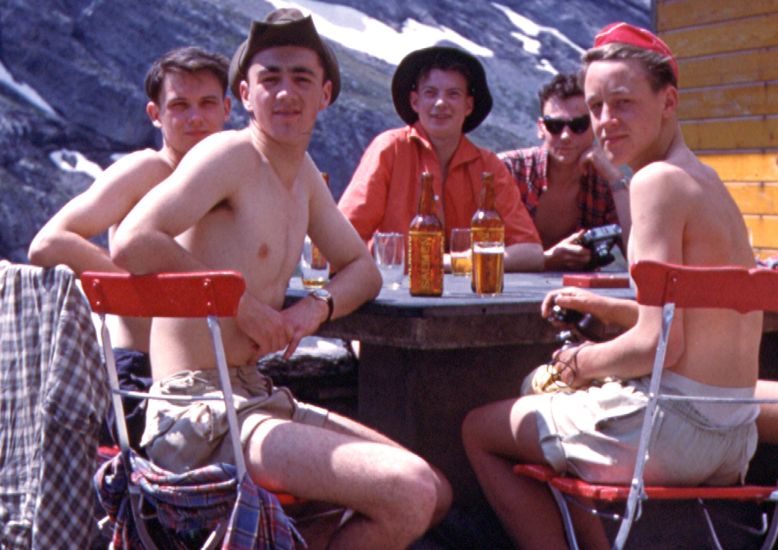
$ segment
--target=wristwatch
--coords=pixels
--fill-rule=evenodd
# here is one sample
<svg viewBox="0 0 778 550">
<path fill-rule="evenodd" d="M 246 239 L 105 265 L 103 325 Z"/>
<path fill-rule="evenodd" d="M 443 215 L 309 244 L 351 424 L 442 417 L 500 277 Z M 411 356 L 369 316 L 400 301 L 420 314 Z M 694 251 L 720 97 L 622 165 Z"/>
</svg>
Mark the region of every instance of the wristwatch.
<svg viewBox="0 0 778 550">
<path fill-rule="evenodd" d="M 327 317 L 324 322 L 330 321 L 332 317 L 334 309 L 334 304 L 333 299 L 331 293 L 327 290 L 323 288 L 318 288 L 310 291 L 310 296 L 315 299 L 326 303 L 328 308 L 328 313 Z"/>
</svg>

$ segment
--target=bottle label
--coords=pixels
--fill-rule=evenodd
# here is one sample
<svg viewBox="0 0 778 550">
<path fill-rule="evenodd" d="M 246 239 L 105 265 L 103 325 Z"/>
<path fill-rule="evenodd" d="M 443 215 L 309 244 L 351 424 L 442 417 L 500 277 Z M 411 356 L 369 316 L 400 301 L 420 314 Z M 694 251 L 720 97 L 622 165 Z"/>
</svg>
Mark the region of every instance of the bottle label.
<svg viewBox="0 0 778 550">
<path fill-rule="evenodd" d="M 432 232 L 410 230 L 409 235 L 409 279 L 411 295 L 436 296 L 442 295 L 443 289 L 443 265 L 444 245 L 443 234 L 439 231 Z"/>
</svg>

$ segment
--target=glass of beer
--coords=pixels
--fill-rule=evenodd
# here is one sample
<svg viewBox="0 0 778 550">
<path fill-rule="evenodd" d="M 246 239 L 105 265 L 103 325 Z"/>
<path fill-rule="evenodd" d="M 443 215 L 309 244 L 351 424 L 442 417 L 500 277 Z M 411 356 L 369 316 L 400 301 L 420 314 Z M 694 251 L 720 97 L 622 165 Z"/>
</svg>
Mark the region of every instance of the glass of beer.
<svg viewBox="0 0 778 550">
<path fill-rule="evenodd" d="M 454 228 L 451 232 L 449 247 L 451 260 L 451 270 L 453 275 L 458 276 L 470 276 L 472 269 L 471 232 L 469 228 Z"/>
<path fill-rule="evenodd" d="M 306 235 L 300 261 L 301 277 L 304 288 L 317 288 L 322 287 L 329 281 L 329 263 L 312 241 Z"/>
<path fill-rule="evenodd" d="M 479 295 L 486 296 L 501 294 L 503 287 L 504 255 L 504 243 L 497 241 L 473 242 L 473 270 L 472 274 L 474 291 Z"/>
</svg>

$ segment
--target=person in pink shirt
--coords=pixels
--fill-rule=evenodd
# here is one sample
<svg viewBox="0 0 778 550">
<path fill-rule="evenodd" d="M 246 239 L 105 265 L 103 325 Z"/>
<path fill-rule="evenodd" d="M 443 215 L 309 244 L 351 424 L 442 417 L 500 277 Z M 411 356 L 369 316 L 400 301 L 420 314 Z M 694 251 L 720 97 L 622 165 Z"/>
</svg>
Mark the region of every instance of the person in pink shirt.
<svg viewBox="0 0 778 550">
<path fill-rule="evenodd" d="M 483 67 L 475 57 L 457 48 L 431 47 L 412 52 L 400 62 L 393 77 L 392 92 L 396 112 L 409 125 L 380 133 L 367 148 L 338 206 L 367 243 L 376 231 L 405 233 L 417 210 L 420 187 L 420 173 L 427 171 L 433 174 L 437 214 L 444 226 L 447 240 L 453 228 L 468 227 L 479 205 L 482 172 L 494 173 L 497 209 L 505 223 L 505 269 L 511 271 L 539 271 L 544 265 L 542 245 L 533 223 L 505 166 L 492 152 L 474 145 L 464 134 L 476 128 L 491 111 L 492 101 Z"/>
</svg>

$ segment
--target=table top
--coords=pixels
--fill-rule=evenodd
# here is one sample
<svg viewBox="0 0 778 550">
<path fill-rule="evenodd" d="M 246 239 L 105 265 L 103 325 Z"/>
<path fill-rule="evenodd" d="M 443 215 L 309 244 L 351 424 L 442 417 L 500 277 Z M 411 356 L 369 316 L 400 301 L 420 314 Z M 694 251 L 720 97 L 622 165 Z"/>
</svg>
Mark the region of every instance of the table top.
<svg viewBox="0 0 778 550">
<path fill-rule="evenodd" d="M 327 323 L 320 328 L 318 335 L 357 340 L 367 343 L 422 349 L 445 349 L 554 342 L 556 338 L 556 330 L 540 316 L 540 304 L 547 292 L 562 286 L 563 273 L 505 273 L 503 294 L 493 296 L 478 296 L 470 289 L 470 278 L 445 274 L 443 297 L 414 297 L 409 294 L 407 276 L 398 289 L 384 288 L 376 299 L 365 304 L 350 315 Z M 291 303 L 307 294 L 298 279 L 292 279 L 286 296 Z M 595 289 L 596 292 L 615 297 L 632 298 L 635 292 L 628 288 L 615 289 Z"/>
</svg>

